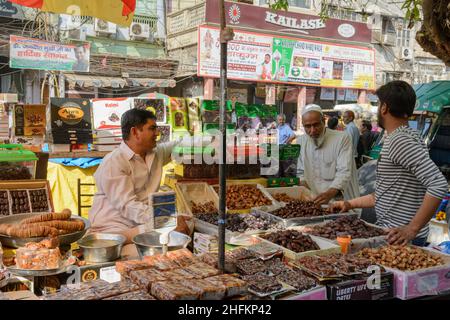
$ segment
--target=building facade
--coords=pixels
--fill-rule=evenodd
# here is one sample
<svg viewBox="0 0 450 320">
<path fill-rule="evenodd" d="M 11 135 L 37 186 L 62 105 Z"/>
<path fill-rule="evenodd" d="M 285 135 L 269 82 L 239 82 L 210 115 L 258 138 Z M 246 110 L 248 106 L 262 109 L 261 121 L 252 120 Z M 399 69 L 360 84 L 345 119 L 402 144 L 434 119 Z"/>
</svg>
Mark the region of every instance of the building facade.
<svg viewBox="0 0 450 320">
<path fill-rule="evenodd" d="M 169 88 L 175 86 L 174 74 L 178 67 L 178 61 L 167 58 L 165 46 L 165 0 L 138 0 L 132 24 L 128 27 L 123 27 L 110 22 L 86 16 L 75 16 L 50 14 L 27 8 L 2 0 L 0 4 L 0 17 L 4 34 L 0 34 L 0 51 L 2 67 L 0 74 L 2 81 L 2 92 L 19 92 L 19 101 L 26 103 L 46 103 L 51 96 L 94 98 L 98 97 L 110 97 L 135 96 L 156 91 L 164 93 Z M 44 70 L 29 70 L 23 69 L 9 70 L 9 34 L 17 35 L 64 44 L 90 43 L 89 72 L 48 72 Z"/>
</svg>

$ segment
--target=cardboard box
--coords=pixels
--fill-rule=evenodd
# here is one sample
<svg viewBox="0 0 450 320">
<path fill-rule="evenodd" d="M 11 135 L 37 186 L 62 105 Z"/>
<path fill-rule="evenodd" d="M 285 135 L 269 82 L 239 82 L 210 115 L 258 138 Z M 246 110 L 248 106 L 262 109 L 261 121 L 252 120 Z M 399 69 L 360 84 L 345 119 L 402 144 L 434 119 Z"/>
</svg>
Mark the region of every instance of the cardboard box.
<svg viewBox="0 0 450 320">
<path fill-rule="evenodd" d="M 285 297 L 280 300 L 327 300 L 327 290 L 325 286 L 320 286 L 319 288 L 315 288 L 302 293 L 294 294 Z"/>
<path fill-rule="evenodd" d="M 390 271 L 385 273 L 381 274 L 380 287 L 379 289 L 369 289 L 367 286 L 367 282 L 368 276 L 361 279 L 353 279 L 327 285 L 327 292 L 328 300 L 381 300 L 393 298 L 394 294 L 394 275 Z"/>
<path fill-rule="evenodd" d="M 405 272 L 394 269 L 389 269 L 394 275 L 395 290 L 394 295 L 397 298 L 404 300 L 431 295 L 438 295 L 449 290 L 450 290 L 450 265 L 449 264 L 438 267 L 430 268 L 427 272 L 427 270 L 412 272 Z"/>
<path fill-rule="evenodd" d="M 48 180 L 6 180 L 4 181 L 0 181 L 0 190 L 27 190 L 42 189 L 46 189 L 48 198 L 49 210 L 45 212 L 54 212 L 54 208 L 50 186 Z"/>
</svg>

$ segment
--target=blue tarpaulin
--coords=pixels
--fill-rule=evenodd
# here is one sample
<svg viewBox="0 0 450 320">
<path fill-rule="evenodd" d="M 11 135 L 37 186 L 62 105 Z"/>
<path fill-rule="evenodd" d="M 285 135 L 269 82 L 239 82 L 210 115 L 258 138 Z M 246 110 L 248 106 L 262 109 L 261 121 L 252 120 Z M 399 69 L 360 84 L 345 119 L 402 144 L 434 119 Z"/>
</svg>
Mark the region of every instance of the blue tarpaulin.
<svg viewBox="0 0 450 320">
<path fill-rule="evenodd" d="M 103 158 L 53 158 L 48 161 L 66 166 L 74 166 L 82 168 L 88 168 L 92 167 L 97 166 L 101 163 L 102 159 Z"/>
</svg>

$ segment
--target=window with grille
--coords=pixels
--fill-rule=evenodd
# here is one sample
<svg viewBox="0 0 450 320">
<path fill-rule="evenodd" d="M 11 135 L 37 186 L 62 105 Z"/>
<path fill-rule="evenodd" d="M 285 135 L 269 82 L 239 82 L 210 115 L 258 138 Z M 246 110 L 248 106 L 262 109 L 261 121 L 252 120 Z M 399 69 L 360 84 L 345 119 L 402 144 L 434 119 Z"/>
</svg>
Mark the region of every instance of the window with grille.
<svg viewBox="0 0 450 320">
<path fill-rule="evenodd" d="M 361 22 L 364 20 L 367 20 L 367 18 L 364 19 L 362 15 L 358 13 L 356 13 L 353 9 L 345 8 L 339 8 L 335 6 L 329 6 L 327 10 L 328 16 L 331 18 Z"/>
<path fill-rule="evenodd" d="M 402 46 L 403 47 L 410 47 L 411 39 L 411 30 L 407 28 L 406 23 L 404 20 L 403 21 L 399 21 L 397 24 L 397 31 L 396 29 L 397 37 L 397 42 L 396 42 L 398 47 Z"/>
<path fill-rule="evenodd" d="M 288 0 L 289 7 L 293 7 L 310 9 L 311 7 L 311 0 Z M 266 4 L 268 4 L 272 2 L 271 0 L 266 0 Z"/>
<path fill-rule="evenodd" d="M 157 30 L 158 17 L 144 16 L 138 15 L 134 15 L 133 20 L 133 22 L 144 24 L 146 24 L 150 26 L 150 30 L 155 31 Z"/>
</svg>

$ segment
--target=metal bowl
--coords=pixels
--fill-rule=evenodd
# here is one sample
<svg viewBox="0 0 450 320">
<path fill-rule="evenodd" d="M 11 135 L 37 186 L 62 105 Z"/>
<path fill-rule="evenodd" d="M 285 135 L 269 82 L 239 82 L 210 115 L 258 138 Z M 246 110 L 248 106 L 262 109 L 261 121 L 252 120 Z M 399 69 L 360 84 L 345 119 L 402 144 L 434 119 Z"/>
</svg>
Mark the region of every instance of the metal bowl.
<svg viewBox="0 0 450 320">
<path fill-rule="evenodd" d="M 122 248 L 126 240 L 125 236 L 119 234 L 97 233 L 93 233 L 88 235 L 81 239 L 77 242 L 83 254 L 84 259 L 88 262 L 92 262 L 96 263 L 107 262 L 116 260 L 120 257 Z M 116 242 L 116 244 L 111 246 L 103 247 L 95 247 L 87 243 L 94 240 L 112 240 Z"/>
<path fill-rule="evenodd" d="M 72 215 L 70 219 L 78 219 L 83 221 L 85 226 L 84 230 L 58 236 L 59 241 L 61 245 L 69 245 L 81 238 L 82 238 L 87 231 L 90 227 L 90 223 L 89 220 L 82 217 L 76 215 Z M 20 238 L 13 237 L 2 234 L 0 234 L 0 241 L 3 246 L 14 248 L 24 247 L 26 243 L 31 242 L 39 242 L 47 237 Z M 0 218 L 0 224 L 19 224 L 22 220 L 42 214 L 43 213 L 28 213 L 24 214 L 17 214 Z"/>
<path fill-rule="evenodd" d="M 134 243 L 141 258 L 145 256 L 150 256 L 163 253 L 163 247 L 160 241 L 160 237 L 161 233 L 156 231 L 150 231 L 152 232 L 143 233 L 138 235 L 133 238 L 133 243 Z M 169 235 L 169 241 L 167 250 L 170 251 L 186 248 L 191 241 L 191 237 L 184 234 L 176 231 L 172 231 Z"/>
</svg>

